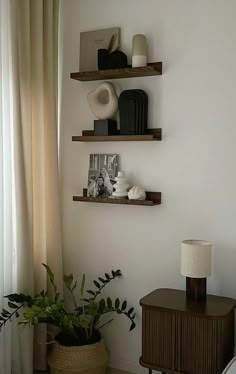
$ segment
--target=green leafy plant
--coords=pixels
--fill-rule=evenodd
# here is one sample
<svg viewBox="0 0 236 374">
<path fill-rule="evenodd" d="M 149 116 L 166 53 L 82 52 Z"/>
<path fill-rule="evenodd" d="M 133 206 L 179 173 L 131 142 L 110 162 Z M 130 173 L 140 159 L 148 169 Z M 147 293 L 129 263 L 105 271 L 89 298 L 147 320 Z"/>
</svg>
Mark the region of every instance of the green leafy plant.
<svg viewBox="0 0 236 374">
<path fill-rule="evenodd" d="M 14 317 L 20 317 L 20 310 L 25 308 L 23 316 L 18 325 L 25 326 L 33 326 L 43 322 L 58 327 L 60 332 L 55 338 L 60 344 L 68 346 L 92 344 L 101 340 L 100 329 L 106 325 L 112 322 L 111 318 L 101 322 L 101 317 L 109 313 L 115 313 L 124 315 L 130 320 L 130 331 L 135 328 L 135 316 L 133 307 L 128 308 L 126 300 L 122 302 L 118 297 L 114 301 L 109 297 L 105 298 L 101 298 L 101 294 L 104 288 L 111 282 L 122 275 L 120 270 L 112 270 L 111 274 L 105 273 L 104 277 L 98 277 L 98 279 L 93 281 L 95 289 L 91 289 L 85 290 L 86 281 L 84 273 L 79 287 L 78 281 L 74 279 L 73 274 L 64 275 L 63 279 L 65 287 L 71 299 L 74 308 L 73 312 L 66 311 L 65 302 L 61 298 L 54 280 L 54 274 L 48 265 L 43 264 L 48 276 L 53 289 L 53 296 L 49 298 L 48 291 L 44 290 L 34 296 L 26 295 L 22 293 L 18 294 L 11 294 L 4 297 L 8 300 L 9 310 L 3 309 L 0 315 L 0 330 L 9 321 Z M 76 296 L 79 292 L 79 297 Z"/>
</svg>

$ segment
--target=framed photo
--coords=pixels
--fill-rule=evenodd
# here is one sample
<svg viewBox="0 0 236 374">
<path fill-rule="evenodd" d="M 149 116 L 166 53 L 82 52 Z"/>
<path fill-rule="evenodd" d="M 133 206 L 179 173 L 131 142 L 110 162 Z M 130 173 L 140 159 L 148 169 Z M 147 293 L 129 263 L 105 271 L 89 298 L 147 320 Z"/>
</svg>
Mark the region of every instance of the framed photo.
<svg viewBox="0 0 236 374">
<path fill-rule="evenodd" d="M 98 69 L 97 62 L 97 49 L 107 49 L 112 38 L 114 39 L 113 48 L 112 46 L 112 51 L 115 51 L 120 45 L 120 28 L 114 28 L 97 30 L 86 32 L 80 32 L 80 72 L 87 71 L 94 71 Z"/>
<path fill-rule="evenodd" d="M 88 187 L 88 197 L 108 197 L 112 195 L 113 189 L 113 185 L 116 183 L 115 178 L 118 173 L 118 162 L 119 156 L 116 154 L 90 154 L 89 159 Z"/>
</svg>

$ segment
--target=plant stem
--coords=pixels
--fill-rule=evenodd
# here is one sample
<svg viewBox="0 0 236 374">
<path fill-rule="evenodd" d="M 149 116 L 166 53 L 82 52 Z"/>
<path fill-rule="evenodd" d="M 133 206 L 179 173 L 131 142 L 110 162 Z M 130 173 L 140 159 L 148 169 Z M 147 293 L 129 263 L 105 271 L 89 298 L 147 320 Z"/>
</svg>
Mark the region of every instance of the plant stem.
<svg viewBox="0 0 236 374">
<path fill-rule="evenodd" d="M 113 276 L 111 277 L 110 278 L 110 279 L 100 287 L 98 291 L 97 290 L 95 294 L 91 299 L 90 297 L 91 301 L 95 301 L 95 300 L 99 294 L 101 294 L 102 289 L 110 282 L 116 278 L 118 276 Z"/>
<path fill-rule="evenodd" d="M 6 321 L 0 321 L 0 330 L 1 328 L 1 327 L 5 325 L 10 319 L 11 321 L 11 319 L 20 309 L 24 307 L 24 304 L 21 304 L 18 308 L 14 310 L 15 311 L 11 313 L 5 320 Z"/>
</svg>

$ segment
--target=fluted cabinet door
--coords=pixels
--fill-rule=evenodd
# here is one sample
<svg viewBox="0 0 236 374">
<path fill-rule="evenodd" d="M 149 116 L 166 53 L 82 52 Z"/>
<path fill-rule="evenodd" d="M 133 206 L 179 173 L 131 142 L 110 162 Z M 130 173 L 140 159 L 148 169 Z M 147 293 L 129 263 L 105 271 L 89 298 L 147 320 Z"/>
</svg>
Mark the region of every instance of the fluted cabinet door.
<svg viewBox="0 0 236 374">
<path fill-rule="evenodd" d="M 145 367 L 171 374 L 221 374 L 223 370 L 233 356 L 234 340 L 234 309 L 236 305 L 236 300 L 209 295 L 206 303 L 189 303 L 186 299 L 186 295 L 184 291 L 164 289 L 159 289 L 148 295 L 141 300 L 142 310 L 142 355 L 140 359 L 140 364 Z"/>
</svg>

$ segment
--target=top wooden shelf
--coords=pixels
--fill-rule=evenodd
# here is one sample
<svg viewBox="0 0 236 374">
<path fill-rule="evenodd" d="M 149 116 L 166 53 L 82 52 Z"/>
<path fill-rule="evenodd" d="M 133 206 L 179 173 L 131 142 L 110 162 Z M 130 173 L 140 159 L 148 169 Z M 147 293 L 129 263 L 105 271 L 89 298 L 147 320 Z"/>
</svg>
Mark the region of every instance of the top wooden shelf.
<svg viewBox="0 0 236 374">
<path fill-rule="evenodd" d="M 100 70 L 96 71 L 80 72 L 71 73 L 70 76 L 73 79 L 81 81 L 90 81 L 110 79 L 130 78 L 137 77 L 142 77 L 151 76 L 162 75 L 162 62 L 153 62 L 144 67 L 133 68 L 130 66 L 126 68 L 118 69 Z"/>
</svg>

